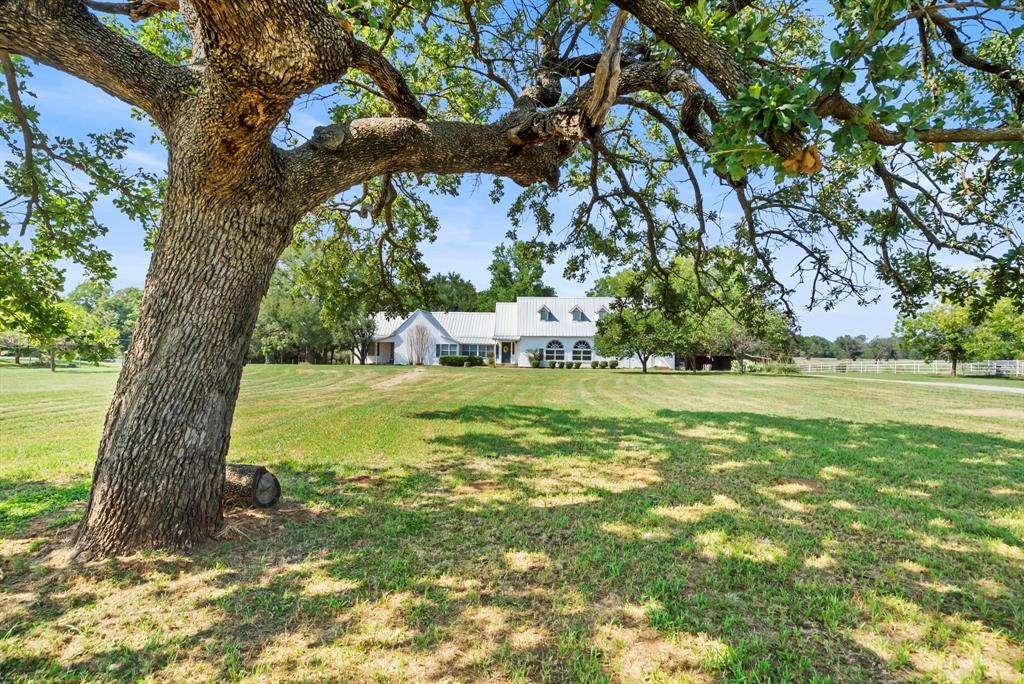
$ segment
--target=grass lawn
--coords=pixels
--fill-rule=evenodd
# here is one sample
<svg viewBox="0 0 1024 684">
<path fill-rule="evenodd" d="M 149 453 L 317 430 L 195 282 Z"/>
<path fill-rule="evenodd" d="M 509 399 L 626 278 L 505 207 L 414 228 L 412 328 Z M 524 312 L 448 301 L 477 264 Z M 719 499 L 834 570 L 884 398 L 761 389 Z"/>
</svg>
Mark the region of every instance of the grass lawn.
<svg viewBox="0 0 1024 684">
<path fill-rule="evenodd" d="M 0 680 L 457 681 L 1024 681 L 1024 396 L 892 383 L 839 383 L 828 379 L 597 371 L 275 366 L 246 369 L 229 459 L 266 464 L 281 478 L 286 497 L 278 511 L 229 513 L 223 537 L 188 557 L 155 552 L 86 566 L 61 565 L 57 551 L 79 516 L 116 369 L 37 370 L 2 367 L 0 379 Z"/>
<path fill-rule="evenodd" d="M 928 375 L 904 373 L 882 372 L 870 372 L 860 373 L 852 372 L 850 373 L 823 373 L 818 376 L 839 379 L 858 379 L 897 380 L 907 382 L 932 382 L 1000 386 L 1024 390 L 1024 378 L 1016 377 Z"/>
</svg>

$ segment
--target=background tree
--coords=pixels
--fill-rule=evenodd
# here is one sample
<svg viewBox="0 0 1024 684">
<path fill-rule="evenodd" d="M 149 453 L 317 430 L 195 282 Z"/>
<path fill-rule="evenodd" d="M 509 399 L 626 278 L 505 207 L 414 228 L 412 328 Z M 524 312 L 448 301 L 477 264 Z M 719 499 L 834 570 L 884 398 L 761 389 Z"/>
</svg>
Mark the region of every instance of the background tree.
<svg viewBox="0 0 1024 684">
<path fill-rule="evenodd" d="M 769 357 L 777 357 L 786 352 L 791 335 L 789 323 L 781 313 L 773 311 L 765 311 L 756 321 L 743 322 L 725 308 L 715 308 L 702 321 L 701 330 L 703 345 L 711 355 L 732 356 L 742 373 L 746 371 L 746 357 L 755 355 Z"/>
<path fill-rule="evenodd" d="M 436 274 L 428 280 L 428 290 L 430 294 L 429 306 L 424 307 L 433 310 L 470 312 L 478 310 L 477 299 L 477 292 L 474 285 L 457 273 L 452 272 L 445 274 Z"/>
<path fill-rule="evenodd" d="M 906 345 L 919 350 L 927 361 L 942 357 L 948 359 L 951 364 L 951 374 L 956 376 L 958 363 L 968 357 L 971 341 L 975 333 L 975 326 L 971 321 L 967 308 L 950 304 L 939 303 L 930 306 L 915 315 L 901 317 L 897 324 L 897 328 Z"/>
<path fill-rule="evenodd" d="M 26 348 L 30 346 L 30 340 L 26 334 L 18 330 L 0 330 L 0 348 L 11 352 L 14 358 L 16 364 L 20 364 L 21 357 Z"/>
<path fill-rule="evenodd" d="M 92 210 L 105 193 L 132 218 L 159 225 L 138 324 L 105 423 L 90 500 L 76 539 L 80 552 L 101 555 L 149 546 L 184 547 L 210 537 L 220 526 L 224 458 L 249 337 L 278 258 L 303 222 L 375 254 L 374 272 L 409 285 L 422 273 L 416 245 L 437 235 L 427 196 L 459 192 L 459 174 L 490 174 L 525 187 L 510 203 L 514 222 L 529 213 L 539 233 L 552 234 L 558 202 L 576 203 L 559 244 L 568 250 L 569 275 L 643 247 L 654 263 L 687 255 L 703 273 L 716 241 L 730 244 L 750 271 L 744 286 L 787 307 L 793 291 L 775 271 L 805 276 L 812 305 L 873 298 L 872 275 L 891 285 L 905 309 L 942 290 L 967 299 L 978 292 L 937 254 L 955 252 L 991 266 L 987 305 L 1006 295 L 1024 301 L 1020 223 L 1024 187 L 1019 2 L 970 5 L 736 3 L 617 0 L 613 4 L 422 0 L 377 3 L 355 14 L 312 0 L 180 0 L 153 2 L 103 3 L 92 0 L 37 0 L 0 4 L 0 57 L 8 89 L 1 107 L 5 157 L 2 234 L 25 232 L 0 250 L 0 308 L 24 331 L 62 289 L 59 260 L 86 261 L 101 280 L 108 260 L 94 242 L 103 231 Z M 117 130 L 76 141 L 43 134 L 31 102 L 28 63 L 19 55 L 48 64 L 123 99 L 153 123 L 169 151 L 166 180 L 123 171 L 127 136 Z M 304 138 L 289 129 L 289 111 L 308 96 L 329 104 L 332 122 Z M 886 197 L 879 205 L 859 201 L 880 186 Z M 129 20 L 101 22 L 99 12 L 124 12 Z M 507 190 L 501 179 L 491 192 L 497 199 Z"/>
<path fill-rule="evenodd" d="M 901 341 L 898 337 L 892 336 L 887 337 L 877 337 L 873 338 L 864 345 L 864 354 L 876 361 L 894 360 L 901 357 Z"/>
<path fill-rule="evenodd" d="M 629 308 L 612 312 L 602 317 L 597 323 L 597 331 L 595 337 L 595 349 L 600 356 L 619 358 L 628 358 L 635 355 L 641 363 L 643 373 L 647 373 L 649 360 L 652 356 L 672 354 L 677 344 L 678 326 L 654 309 L 641 310 Z"/>
<path fill-rule="evenodd" d="M 1024 359 L 1024 312 L 1016 307 L 1011 300 L 1004 298 L 995 303 L 975 329 L 968 347 L 969 356 L 981 360 Z"/>
<path fill-rule="evenodd" d="M 138 316 L 142 293 L 140 289 L 130 287 L 115 291 L 105 282 L 92 280 L 85 280 L 70 291 L 65 300 L 78 306 L 95 316 L 100 325 L 117 330 L 121 349 L 126 351 L 130 344 L 132 335 Z"/>
<path fill-rule="evenodd" d="M 350 349 L 361 365 L 365 364 L 373 344 L 376 331 L 376 323 L 374 318 L 361 312 L 355 312 L 341 324 L 339 340 L 344 349 Z"/>
<path fill-rule="evenodd" d="M 806 358 L 835 358 L 839 353 L 839 351 L 833 342 L 821 336 L 815 335 L 807 336 L 797 335 L 795 340 L 796 346 L 800 354 Z"/>
<path fill-rule="evenodd" d="M 101 302 L 109 297 L 112 293 L 112 290 L 108 283 L 92 280 L 85 280 L 70 291 L 65 299 L 70 303 L 81 308 L 90 313 L 96 313 Z"/>
<path fill-rule="evenodd" d="M 261 305 L 250 345 L 250 354 L 274 359 L 280 362 L 306 362 L 313 363 L 325 361 L 336 344 L 331 330 L 322 320 L 322 305 L 311 292 L 296 283 L 297 258 L 293 255 L 286 255 L 273 276 L 268 292 Z"/>
<path fill-rule="evenodd" d="M 856 360 L 864 354 L 865 350 L 866 336 L 862 335 L 852 336 L 854 335 L 843 335 L 836 338 L 834 345 L 839 351 L 840 358 L 847 358 Z"/>
<path fill-rule="evenodd" d="M 429 356 L 430 349 L 433 344 L 433 337 L 425 325 L 416 325 L 409 331 L 408 335 L 410 354 L 410 363 L 413 365 L 420 365 L 424 364 Z"/>
<path fill-rule="evenodd" d="M 142 295 L 142 290 L 133 286 L 115 291 L 101 301 L 97 311 L 97 315 L 102 325 L 112 328 L 118 331 L 119 340 L 122 350 L 127 350 L 130 346 L 138 318 Z"/>
<path fill-rule="evenodd" d="M 515 301 L 517 297 L 534 296 L 555 296 L 555 289 L 543 283 L 544 267 L 544 258 L 543 247 L 536 242 L 516 241 L 510 244 L 502 244 L 495 248 L 492 261 L 488 269 L 491 274 L 490 285 L 488 289 L 478 293 L 476 310 L 481 311 L 494 311 L 496 302 L 503 302 Z"/>
<path fill-rule="evenodd" d="M 65 313 L 67 324 L 29 338 L 32 344 L 48 357 L 51 371 L 55 371 L 58 358 L 69 362 L 79 359 L 95 364 L 112 357 L 118 348 L 118 335 L 116 330 L 102 325 L 94 315 L 83 308 L 70 303 L 62 303 L 58 305 Z"/>
</svg>

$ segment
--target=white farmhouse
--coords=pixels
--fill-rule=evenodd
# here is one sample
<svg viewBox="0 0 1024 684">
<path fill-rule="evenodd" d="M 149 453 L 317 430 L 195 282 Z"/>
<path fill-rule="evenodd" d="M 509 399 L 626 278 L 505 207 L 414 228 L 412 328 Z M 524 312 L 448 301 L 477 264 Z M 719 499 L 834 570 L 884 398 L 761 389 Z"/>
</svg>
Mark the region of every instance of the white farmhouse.
<svg viewBox="0 0 1024 684">
<path fill-rule="evenodd" d="M 473 355 L 485 358 L 492 352 L 498 365 L 530 367 L 528 353 L 540 349 L 546 366 L 556 361 L 580 361 L 582 366 L 589 368 L 591 361 L 607 359 L 596 354 L 594 342 L 597 321 L 610 311 L 613 299 L 605 297 L 562 298 L 558 297 L 520 297 L 514 302 L 498 302 L 494 312 L 429 312 L 418 309 L 405 318 L 376 317 L 377 329 L 367 362 L 377 364 L 436 364 L 438 357 L 448 355 Z M 674 356 L 651 357 L 649 368 L 674 368 Z M 620 367 L 640 367 L 639 358 L 620 359 Z"/>
</svg>

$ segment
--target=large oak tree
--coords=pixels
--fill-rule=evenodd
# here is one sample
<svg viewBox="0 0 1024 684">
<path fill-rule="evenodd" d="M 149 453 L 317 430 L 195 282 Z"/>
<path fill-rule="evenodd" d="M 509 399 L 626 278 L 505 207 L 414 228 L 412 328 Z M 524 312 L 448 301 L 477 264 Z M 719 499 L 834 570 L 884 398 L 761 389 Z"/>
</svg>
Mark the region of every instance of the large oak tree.
<svg viewBox="0 0 1024 684">
<path fill-rule="evenodd" d="M 4 211 L 21 211 L 12 224 L 33 242 L 3 242 L 4 281 L 33 294 L 32 282 L 54 283 L 54 260 L 77 257 L 102 272 L 104 255 L 90 246 L 98 232 L 90 211 L 98 193 L 115 193 L 130 216 L 159 221 L 138 324 L 107 415 L 87 511 L 75 543 L 87 556 L 125 552 L 144 547 L 184 548 L 209 538 L 218 529 L 230 428 L 249 336 L 276 261 L 300 224 L 377 249 L 380 275 L 403 275 L 419 259 L 415 245 L 435 228 L 426 196 L 457 191 L 459 174 L 487 174 L 525 187 L 512 203 L 514 215 L 532 215 L 540 231 L 555 229 L 554 195 L 578 202 L 558 243 L 571 253 L 570 268 L 581 272 L 594 256 L 628 262 L 644 251 L 656 277 L 659 263 L 683 253 L 701 269 L 722 245 L 739 259 L 750 289 L 789 302 L 796 281 L 805 276 L 812 303 L 827 305 L 845 296 L 869 300 L 874 276 L 890 284 L 907 306 L 940 289 L 966 296 L 970 289 L 941 254 L 960 253 L 990 268 L 990 295 L 1021 297 L 1024 152 L 1021 7 L 1008 2 L 887 0 L 805 4 L 794 0 L 614 0 L 614 4 L 560 0 L 415 0 L 331 6 L 320 0 L 3 0 L 0 4 L 0 54 L 7 83 L 1 130 L 9 155 Z M 169 152 L 166 179 L 133 177 L 115 164 L 128 142 L 116 132 L 80 143 L 45 136 L 31 103 L 25 57 L 78 77 L 129 103 L 154 122 Z M 289 132 L 289 111 L 309 97 L 330 99 L 333 122 L 302 141 Z M 88 175 L 94 190 L 75 194 L 60 178 L 67 167 Z M 0 292 L 0 314 L 12 319 L 19 299 Z"/>
</svg>

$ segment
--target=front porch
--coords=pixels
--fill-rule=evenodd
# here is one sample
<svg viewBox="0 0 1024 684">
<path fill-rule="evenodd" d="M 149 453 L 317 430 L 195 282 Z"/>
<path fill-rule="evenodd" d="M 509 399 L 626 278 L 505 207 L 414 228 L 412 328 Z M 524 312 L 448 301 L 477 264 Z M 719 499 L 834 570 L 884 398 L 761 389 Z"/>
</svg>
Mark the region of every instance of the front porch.
<svg viewBox="0 0 1024 684">
<path fill-rule="evenodd" d="M 505 367 L 518 367 L 518 340 L 512 339 L 497 339 L 494 344 L 494 358 L 496 366 Z"/>
</svg>

